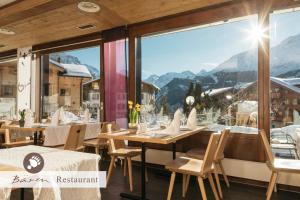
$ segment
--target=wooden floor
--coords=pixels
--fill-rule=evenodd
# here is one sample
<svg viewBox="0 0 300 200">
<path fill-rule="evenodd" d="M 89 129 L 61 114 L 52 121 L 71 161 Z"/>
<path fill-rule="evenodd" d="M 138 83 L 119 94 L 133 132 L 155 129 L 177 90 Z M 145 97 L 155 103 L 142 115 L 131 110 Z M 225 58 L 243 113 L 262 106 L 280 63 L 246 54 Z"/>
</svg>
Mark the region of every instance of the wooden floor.
<svg viewBox="0 0 300 200">
<path fill-rule="evenodd" d="M 264 200 L 265 198 L 266 189 L 259 187 L 251 186 L 235 183 L 231 183 L 231 186 L 228 190 L 222 181 L 222 185 L 224 196 L 224 200 Z M 167 194 L 169 183 L 169 178 L 168 174 L 159 170 L 150 168 L 148 171 L 149 181 L 147 184 L 147 197 L 151 200 L 166 200 Z M 110 183 L 106 189 L 101 189 L 102 200 L 120 200 L 119 193 L 124 192 L 129 192 L 129 186 L 127 177 L 123 177 L 123 172 L 118 165 L 114 170 L 112 178 Z M 188 190 L 186 198 L 182 198 L 181 195 L 182 186 L 181 183 L 181 177 L 177 176 L 173 192 L 172 199 L 177 200 L 194 200 L 201 199 L 201 194 L 195 179 L 192 179 Z M 279 190 L 277 193 L 273 193 L 272 200 L 300 200 L 300 194 L 298 193 L 288 192 Z M 134 173 L 133 171 L 134 179 L 134 192 L 139 193 L 140 189 L 140 170 L 139 166 L 133 165 Z M 207 181 L 205 181 L 208 198 L 214 200 L 212 192 Z M 25 200 L 33 200 L 31 189 L 26 189 L 25 196 Z M 12 195 L 12 200 L 19 200 L 19 191 L 14 191 Z M 107 170 L 108 163 L 104 162 L 101 167 L 102 170 Z"/>
</svg>

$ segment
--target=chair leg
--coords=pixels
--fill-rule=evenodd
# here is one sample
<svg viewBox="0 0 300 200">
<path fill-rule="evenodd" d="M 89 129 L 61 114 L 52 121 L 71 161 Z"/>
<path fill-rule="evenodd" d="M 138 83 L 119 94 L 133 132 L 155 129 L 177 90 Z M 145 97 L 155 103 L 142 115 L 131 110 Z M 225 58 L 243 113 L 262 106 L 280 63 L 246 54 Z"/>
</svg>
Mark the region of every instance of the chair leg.
<svg viewBox="0 0 300 200">
<path fill-rule="evenodd" d="M 277 172 L 274 172 L 273 176 L 271 178 L 268 190 L 267 196 L 267 200 L 270 200 L 271 199 L 271 195 L 272 195 L 275 183 L 278 175 Z"/>
<path fill-rule="evenodd" d="M 187 175 L 185 187 L 185 194 L 187 192 L 189 185 L 190 179 L 190 175 Z"/>
<path fill-rule="evenodd" d="M 202 177 L 199 176 L 198 179 L 198 181 L 201 193 L 202 197 L 203 200 L 207 200 L 207 199 L 204 183 Z"/>
<path fill-rule="evenodd" d="M 132 165 L 131 158 L 129 157 L 127 158 L 128 164 L 128 170 L 129 178 L 130 190 L 132 193 L 133 189 L 133 184 L 132 169 Z M 125 158 L 124 160 L 124 165 L 125 163 Z"/>
<path fill-rule="evenodd" d="M 183 181 L 182 179 L 182 196 L 184 199 L 185 195 L 185 191 L 186 185 L 187 175 L 183 174 L 182 177 Z"/>
<path fill-rule="evenodd" d="M 145 177 L 147 183 L 148 181 L 148 171 L 146 166 L 145 171 Z"/>
<path fill-rule="evenodd" d="M 274 172 L 272 172 L 269 183 L 267 188 L 266 197 L 268 195 L 271 183 L 272 178 L 273 180 Z"/>
<path fill-rule="evenodd" d="M 176 172 L 172 172 L 171 179 L 170 178 L 170 183 L 168 193 L 167 200 L 171 200 L 172 193 L 174 185 L 175 178 L 176 174 Z"/>
<path fill-rule="evenodd" d="M 124 159 L 123 164 L 124 165 L 123 168 L 123 176 L 126 176 L 127 166 L 126 162 L 127 164 L 126 159 Z"/>
<path fill-rule="evenodd" d="M 214 171 L 215 180 L 216 178 L 217 187 L 219 194 L 220 198 L 223 199 L 222 189 L 220 183 L 219 176 L 216 169 Z"/>
<path fill-rule="evenodd" d="M 219 200 L 219 196 L 214 183 L 213 178 L 211 174 L 212 173 L 208 174 L 208 176 L 209 182 L 213 192 L 214 196 L 216 200 Z"/>
<path fill-rule="evenodd" d="M 99 147 L 95 147 L 95 151 L 96 155 L 99 155 L 100 153 Z"/>
<path fill-rule="evenodd" d="M 112 156 L 111 159 L 108 173 L 106 183 L 107 181 L 107 186 L 108 184 L 110 179 L 113 169 L 116 157 L 115 159 L 115 156 Z"/>
<path fill-rule="evenodd" d="M 219 166 L 220 168 L 225 181 L 228 188 L 230 187 L 229 181 L 226 174 L 221 161 L 218 161 Z"/>
</svg>

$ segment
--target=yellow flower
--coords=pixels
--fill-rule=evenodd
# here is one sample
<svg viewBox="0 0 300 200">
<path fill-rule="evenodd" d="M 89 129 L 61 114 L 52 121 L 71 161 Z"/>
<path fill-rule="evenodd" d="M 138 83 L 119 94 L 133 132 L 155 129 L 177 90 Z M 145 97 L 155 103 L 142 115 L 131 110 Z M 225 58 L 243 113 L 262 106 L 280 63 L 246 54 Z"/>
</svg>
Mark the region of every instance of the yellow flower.
<svg viewBox="0 0 300 200">
<path fill-rule="evenodd" d="M 133 106 L 129 104 L 129 109 L 132 109 L 133 107 Z"/>
<path fill-rule="evenodd" d="M 138 106 L 136 109 L 137 112 L 140 112 L 140 108 Z"/>
<path fill-rule="evenodd" d="M 136 108 L 140 108 L 140 104 L 136 104 L 135 106 Z"/>
<path fill-rule="evenodd" d="M 128 105 L 133 105 L 133 102 L 132 101 L 128 101 Z"/>
</svg>

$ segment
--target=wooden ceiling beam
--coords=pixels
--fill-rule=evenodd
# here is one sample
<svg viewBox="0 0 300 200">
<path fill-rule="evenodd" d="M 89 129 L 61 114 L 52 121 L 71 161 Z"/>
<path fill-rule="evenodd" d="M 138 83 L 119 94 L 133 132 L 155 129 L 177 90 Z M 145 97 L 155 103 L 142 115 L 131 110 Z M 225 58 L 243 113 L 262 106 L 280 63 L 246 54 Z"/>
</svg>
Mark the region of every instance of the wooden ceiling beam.
<svg viewBox="0 0 300 200">
<path fill-rule="evenodd" d="M 73 3 L 75 2 L 72 0 L 40 0 L 42 1 L 36 0 L 29 0 L 27 1 L 22 1 L 18 4 L 14 4 L 9 7 L 1 8 L 0 11 L 0 27 L 8 25 L 17 21 L 24 20 L 24 19 L 32 17 L 48 12 Z"/>
</svg>

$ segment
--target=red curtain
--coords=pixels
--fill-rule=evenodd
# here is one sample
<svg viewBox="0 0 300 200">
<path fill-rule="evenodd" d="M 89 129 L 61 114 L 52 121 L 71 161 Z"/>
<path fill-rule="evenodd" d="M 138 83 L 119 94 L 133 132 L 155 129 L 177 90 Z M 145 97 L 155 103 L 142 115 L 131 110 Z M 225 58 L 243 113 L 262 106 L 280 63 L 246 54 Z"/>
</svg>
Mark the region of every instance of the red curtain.
<svg viewBox="0 0 300 200">
<path fill-rule="evenodd" d="M 127 83 L 126 85 L 127 79 L 126 50 L 126 39 L 119 40 L 105 43 L 104 44 L 104 59 L 105 91 L 105 95 L 106 121 L 116 121 L 122 128 L 127 128 Z"/>
</svg>

